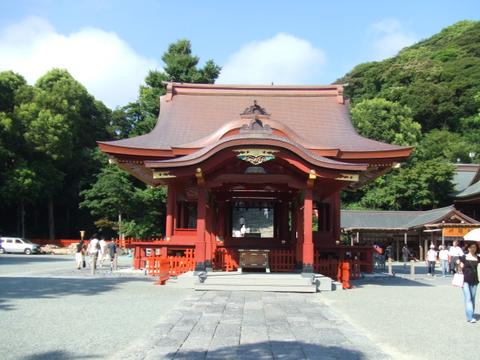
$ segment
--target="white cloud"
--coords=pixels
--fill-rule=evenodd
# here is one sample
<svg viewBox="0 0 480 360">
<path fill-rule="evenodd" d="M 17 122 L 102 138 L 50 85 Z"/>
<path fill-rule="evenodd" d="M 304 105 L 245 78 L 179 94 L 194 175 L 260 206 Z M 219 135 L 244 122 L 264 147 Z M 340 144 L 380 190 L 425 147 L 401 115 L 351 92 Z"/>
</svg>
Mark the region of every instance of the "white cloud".
<svg viewBox="0 0 480 360">
<path fill-rule="evenodd" d="M 311 43 L 307 41 L 288 34 L 280 33 L 269 39 L 248 43 L 230 57 L 224 66 L 217 82 L 222 83 L 270 84 L 272 81 L 276 84 L 299 84 L 312 82 L 322 70 L 325 63 L 325 56 L 322 50 L 314 47 Z"/>
<path fill-rule="evenodd" d="M 401 49 L 414 43 L 418 40 L 414 34 L 406 30 L 398 20 L 394 19 L 387 19 L 371 25 L 368 32 L 368 42 L 372 45 L 373 56 L 375 60 L 381 60 L 396 55 Z"/>
<path fill-rule="evenodd" d="M 86 28 L 70 34 L 64 35 L 57 32 L 48 21 L 37 17 L 29 17 L 19 23 L 0 30 L 0 71 L 7 70 L 12 70 L 21 74 L 32 84 L 46 72 L 54 67 L 65 68 L 98 99 L 103 101 L 110 107 L 124 105 L 138 96 L 138 86 L 142 83 L 149 69 L 161 68 L 156 61 L 140 56 L 123 40 L 114 33 L 95 28 Z"/>
</svg>

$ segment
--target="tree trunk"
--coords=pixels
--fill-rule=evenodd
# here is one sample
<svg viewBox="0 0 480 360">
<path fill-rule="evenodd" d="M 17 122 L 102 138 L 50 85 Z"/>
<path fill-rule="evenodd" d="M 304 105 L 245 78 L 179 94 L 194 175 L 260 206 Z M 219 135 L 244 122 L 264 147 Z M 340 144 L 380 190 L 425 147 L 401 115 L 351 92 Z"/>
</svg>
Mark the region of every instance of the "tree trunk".
<svg viewBox="0 0 480 360">
<path fill-rule="evenodd" d="M 48 218 L 49 234 L 49 238 L 51 241 L 55 240 L 55 231 L 54 212 L 54 205 L 53 196 L 49 194 L 48 201 Z"/>
<path fill-rule="evenodd" d="M 122 229 L 122 215 L 120 212 L 118 215 L 118 234 L 119 240 L 123 240 Z"/>
<path fill-rule="evenodd" d="M 20 203 L 17 204 L 16 221 L 16 234 L 20 234 L 21 232 L 21 208 Z"/>
<path fill-rule="evenodd" d="M 25 201 L 21 200 L 20 205 L 20 209 L 21 227 L 21 237 L 24 238 L 25 238 L 25 209 L 24 202 Z"/>
<path fill-rule="evenodd" d="M 67 204 L 66 211 L 66 220 L 65 218 L 66 226 L 66 233 L 70 235 L 68 236 L 72 236 L 72 235 L 70 231 L 70 223 L 71 217 L 70 208 Z"/>
</svg>

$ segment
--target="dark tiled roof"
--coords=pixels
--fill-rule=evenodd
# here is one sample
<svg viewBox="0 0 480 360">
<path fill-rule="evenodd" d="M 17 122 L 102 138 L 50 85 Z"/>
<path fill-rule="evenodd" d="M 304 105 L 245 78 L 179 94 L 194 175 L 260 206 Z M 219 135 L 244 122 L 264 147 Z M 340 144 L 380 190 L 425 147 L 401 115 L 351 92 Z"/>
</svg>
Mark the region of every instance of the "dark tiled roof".
<svg viewBox="0 0 480 360">
<path fill-rule="evenodd" d="M 450 215 L 450 213 L 456 213 L 461 215 L 470 222 L 477 223 L 475 220 L 471 219 L 460 213 L 452 205 L 450 206 L 426 211 L 380 211 L 358 210 L 341 210 L 341 227 L 347 229 L 392 229 L 405 230 L 423 226 L 424 225 L 438 222 Z"/>
<path fill-rule="evenodd" d="M 160 114 L 156 126 L 150 134 L 106 143 L 110 145 L 146 149 L 168 149 L 195 142 L 207 137 L 230 122 L 239 120 L 242 112 L 256 101 L 269 114 L 271 120 L 286 125 L 296 133 L 305 147 L 319 149 L 339 149 L 343 151 L 375 151 L 404 149 L 401 147 L 387 144 L 365 138 L 356 133 L 350 121 L 348 107 L 336 86 L 318 87 L 244 86 L 210 85 L 175 84 L 169 85 L 171 93 L 162 97 Z"/>
<path fill-rule="evenodd" d="M 457 192 L 464 190 L 471 185 L 472 181 L 480 168 L 479 164 L 455 164 L 455 168 L 456 168 L 453 179 L 454 189 Z"/>
<path fill-rule="evenodd" d="M 458 192 L 455 196 L 456 199 L 461 199 L 466 198 L 480 194 L 480 181 L 477 181 L 477 182 L 467 187 L 467 188 L 462 191 Z"/>
</svg>

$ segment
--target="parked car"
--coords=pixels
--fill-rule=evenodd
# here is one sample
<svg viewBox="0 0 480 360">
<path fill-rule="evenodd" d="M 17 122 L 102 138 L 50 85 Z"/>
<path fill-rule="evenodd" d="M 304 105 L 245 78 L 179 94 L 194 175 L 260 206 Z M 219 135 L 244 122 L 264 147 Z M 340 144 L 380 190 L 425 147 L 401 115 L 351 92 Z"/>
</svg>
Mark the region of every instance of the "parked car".
<svg viewBox="0 0 480 360">
<path fill-rule="evenodd" d="M 37 253 L 40 252 L 40 245 L 32 243 L 28 240 L 20 238 L 14 237 L 0 237 L 0 254 L 7 253 L 23 253 L 29 255 L 33 253 Z"/>
</svg>

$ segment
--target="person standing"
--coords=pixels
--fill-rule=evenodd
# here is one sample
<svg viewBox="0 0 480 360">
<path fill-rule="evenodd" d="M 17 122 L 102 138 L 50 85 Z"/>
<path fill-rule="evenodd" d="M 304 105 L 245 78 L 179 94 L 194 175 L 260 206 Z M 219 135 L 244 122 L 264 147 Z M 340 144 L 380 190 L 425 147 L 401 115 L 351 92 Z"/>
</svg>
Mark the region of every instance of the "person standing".
<svg viewBox="0 0 480 360">
<path fill-rule="evenodd" d="M 75 254 L 76 266 L 79 271 L 81 269 L 83 264 L 84 248 L 84 242 L 82 239 L 76 246 L 76 252 Z"/>
<path fill-rule="evenodd" d="M 112 238 L 110 242 L 107 245 L 107 250 L 109 254 L 110 258 L 110 267 L 112 271 L 117 269 L 117 248 L 115 242 L 116 241 Z"/>
<path fill-rule="evenodd" d="M 107 243 L 104 237 L 103 236 L 99 242 L 100 249 L 99 250 L 99 259 L 100 265 L 102 268 L 106 257 L 107 257 Z"/>
<path fill-rule="evenodd" d="M 449 250 L 450 270 L 450 272 L 454 274 L 456 271 L 456 265 L 458 261 L 459 257 L 463 256 L 464 254 L 463 250 L 458 246 L 458 241 L 455 240 Z"/>
<path fill-rule="evenodd" d="M 445 277 L 446 275 L 449 271 L 449 252 L 446 248 L 446 247 L 442 245 L 438 248 L 440 249 L 439 253 L 439 257 L 441 265 L 442 276 Z"/>
<path fill-rule="evenodd" d="M 426 258 L 428 269 L 428 274 L 430 274 L 432 276 L 436 275 L 435 274 L 435 266 L 437 258 L 437 250 L 436 252 L 435 247 L 432 243 L 430 246 L 429 252 L 428 250 Z"/>
<path fill-rule="evenodd" d="M 463 271 L 464 279 L 463 289 L 465 305 L 465 311 L 468 322 L 473 323 L 477 322 L 474 316 L 475 310 L 475 300 L 477 287 L 479 282 L 478 267 L 480 259 L 477 255 L 477 243 L 473 243 L 468 246 L 466 255 L 461 256 L 456 264 L 459 264 L 461 270 Z"/>
<path fill-rule="evenodd" d="M 386 247 L 385 252 L 386 260 L 388 261 L 393 260 L 393 248 L 391 244 L 390 244 Z"/>
<path fill-rule="evenodd" d="M 96 269 L 97 265 L 98 253 L 100 249 L 100 246 L 99 241 L 96 234 L 94 234 L 91 239 L 88 248 L 88 253 L 90 256 L 90 262 L 92 275 L 95 274 Z"/>
<path fill-rule="evenodd" d="M 407 264 L 411 255 L 411 253 L 406 244 L 402 247 L 402 252 L 403 264 L 404 262 L 403 267 L 406 268 L 406 264 Z"/>
</svg>

